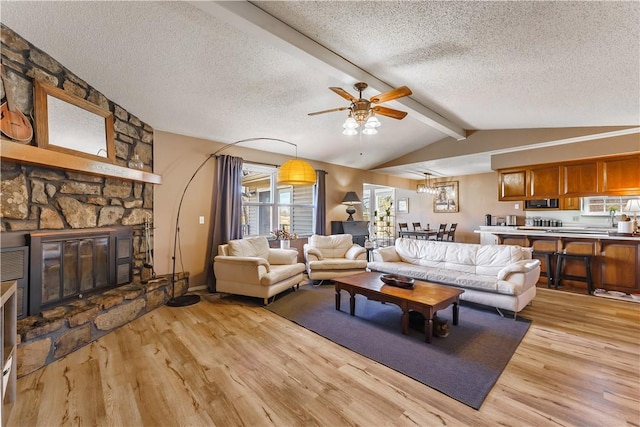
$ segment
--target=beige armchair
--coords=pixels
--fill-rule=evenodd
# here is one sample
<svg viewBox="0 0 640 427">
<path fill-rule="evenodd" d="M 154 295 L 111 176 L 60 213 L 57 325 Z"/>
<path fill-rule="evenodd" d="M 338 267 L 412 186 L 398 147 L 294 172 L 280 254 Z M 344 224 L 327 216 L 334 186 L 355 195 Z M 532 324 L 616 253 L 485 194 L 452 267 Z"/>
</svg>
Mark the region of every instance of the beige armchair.
<svg viewBox="0 0 640 427">
<path fill-rule="evenodd" d="M 214 259 L 213 267 L 216 279 L 216 291 L 240 295 L 263 298 L 264 304 L 268 304 L 268 298 L 290 288 L 297 288 L 302 280 L 305 264 L 297 262 L 297 251 L 288 249 L 271 249 L 265 237 L 230 240 L 227 244 L 219 245 L 218 254 Z"/>
<path fill-rule="evenodd" d="M 353 243 L 352 239 L 352 235 L 348 234 L 326 236 L 318 235 L 313 235 L 308 239 L 308 243 L 304 245 L 304 251 L 307 273 L 310 280 L 326 280 L 353 274 L 360 272 L 365 271 L 367 266 L 367 258 L 366 249 L 359 245 Z"/>
</svg>

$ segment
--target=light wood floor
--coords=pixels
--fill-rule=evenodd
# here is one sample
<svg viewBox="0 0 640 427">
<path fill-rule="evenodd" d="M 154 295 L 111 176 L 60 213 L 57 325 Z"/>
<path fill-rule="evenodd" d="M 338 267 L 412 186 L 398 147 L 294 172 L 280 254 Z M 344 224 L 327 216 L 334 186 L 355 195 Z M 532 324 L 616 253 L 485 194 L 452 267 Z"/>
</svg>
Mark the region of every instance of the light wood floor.
<svg viewBox="0 0 640 427">
<path fill-rule="evenodd" d="M 180 308 L 161 307 L 76 352 L 18 381 L 18 402 L 11 415 L 9 426 L 99 425 L 128 426 L 213 426 L 287 426 L 302 425 L 347 426 L 417 425 L 422 426 L 502 425 L 525 426 L 639 426 L 640 418 L 640 304 L 541 289 L 533 304 L 520 314 L 533 320 L 533 325 L 481 408 L 477 411 L 392 370 L 349 351 L 262 308 L 249 299 L 208 297 L 197 305 Z"/>
</svg>

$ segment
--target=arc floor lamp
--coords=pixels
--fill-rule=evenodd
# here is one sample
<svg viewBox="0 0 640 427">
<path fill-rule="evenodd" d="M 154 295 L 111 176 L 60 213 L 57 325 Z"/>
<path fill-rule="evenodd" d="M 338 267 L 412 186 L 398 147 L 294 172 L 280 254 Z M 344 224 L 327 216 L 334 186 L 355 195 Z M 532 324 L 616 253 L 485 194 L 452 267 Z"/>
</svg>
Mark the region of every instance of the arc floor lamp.
<svg viewBox="0 0 640 427">
<path fill-rule="evenodd" d="M 241 140 L 225 145 L 207 157 L 197 168 L 187 183 L 182 193 L 178 207 L 176 218 L 172 263 L 171 288 L 171 297 L 166 304 L 171 307 L 179 307 L 192 305 L 200 301 L 200 296 L 192 294 L 179 296 L 174 296 L 176 268 L 176 259 L 178 243 L 180 213 L 185 195 L 191 183 L 199 172 L 210 159 L 216 157 L 219 153 L 228 148 L 241 143 L 262 140 L 282 142 L 296 147 L 296 157 L 285 162 L 279 167 L 277 179 L 278 184 L 297 186 L 300 185 L 313 185 L 316 181 L 316 173 L 314 169 L 310 164 L 303 160 L 298 159 L 297 154 L 297 144 L 280 139 L 264 137 L 250 138 Z"/>
</svg>

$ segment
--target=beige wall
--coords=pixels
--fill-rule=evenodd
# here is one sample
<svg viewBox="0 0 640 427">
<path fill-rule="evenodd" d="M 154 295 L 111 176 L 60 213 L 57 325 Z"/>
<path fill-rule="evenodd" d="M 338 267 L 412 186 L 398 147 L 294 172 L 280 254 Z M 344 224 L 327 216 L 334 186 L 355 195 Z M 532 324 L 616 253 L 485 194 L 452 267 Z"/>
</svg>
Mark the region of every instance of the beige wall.
<svg viewBox="0 0 640 427">
<path fill-rule="evenodd" d="M 181 195 L 187 183 L 197 168 L 206 158 L 224 145 L 216 142 L 159 131 L 154 132 L 154 172 L 162 176 L 163 184 L 155 187 L 154 192 L 155 207 L 154 218 L 154 267 L 157 274 L 171 273 L 176 217 Z M 215 168 L 215 159 L 210 159 L 200 171 L 189 186 L 185 195 L 180 215 L 180 244 L 182 256 L 178 252 L 176 259 L 176 272 L 185 271 L 190 273 L 190 287 L 203 286 L 206 281 L 205 262 L 208 232 L 210 223 L 212 184 Z M 343 220 L 345 216 L 345 207 L 340 203 L 346 191 L 356 191 L 361 195 L 364 182 L 401 188 L 414 188 L 415 181 L 318 162 L 309 161 L 315 168 L 327 171 L 327 230 L 330 230 L 330 220 Z M 272 153 L 235 146 L 224 149 L 224 154 L 240 156 L 247 162 L 253 161 L 278 165 L 291 157 Z M 199 224 L 199 216 L 204 216 L 206 224 Z M 265 146 L 279 143 L 265 140 Z"/>
<path fill-rule="evenodd" d="M 458 222 L 456 241 L 478 243 L 480 237 L 472 231 L 484 224 L 484 216 L 488 213 L 494 216 L 517 215 L 519 225 L 524 223 L 522 204 L 516 209 L 516 202 L 497 202 L 497 172 L 446 178 L 439 181 L 459 181 L 459 201 L 460 209 L 458 213 L 433 213 L 432 196 L 415 193 L 415 186 L 421 180 L 409 180 L 325 163 L 309 161 L 315 168 L 327 171 L 327 230 L 330 230 L 330 220 L 342 220 L 346 219 L 345 206 L 340 204 L 345 192 L 354 190 L 361 196 L 364 183 L 393 187 L 397 189 L 396 198 L 405 197 L 409 199 L 409 214 L 397 216 L 396 222 L 417 222 L 434 224 Z M 224 144 L 158 131 L 154 132 L 154 172 L 163 176 L 163 184 L 155 187 L 154 234 L 154 266 L 157 274 L 171 273 L 175 224 L 179 201 L 183 190 L 196 169 L 210 154 L 221 148 Z M 203 286 L 206 280 L 205 260 L 211 201 L 214 160 L 210 159 L 205 165 L 190 185 L 184 199 L 180 220 L 180 239 L 183 257 L 177 254 L 176 271 L 188 271 L 191 275 L 190 283 L 192 287 Z M 280 164 L 287 160 L 287 156 L 235 146 L 225 149 L 224 153 L 243 157 L 248 162 L 254 161 L 273 164 Z M 362 219 L 362 209 L 358 206 L 356 219 Z M 198 216 L 205 216 L 205 224 L 198 224 Z M 265 146 L 279 143 L 265 141 Z M 627 138 L 626 143 L 638 140 Z M 528 159 L 521 164 L 531 164 Z M 582 151 L 576 150 L 575 155 Z"/>
<path fill-rule="evenodd" d="M 495 216 L 516 215 L 518 219 L 518 224 L 523 224 L 525 216 L 521 202 L 497 202 L 497 172 L 445 178 L 437 181 L 459 181 L 459 213 L 433 213 L 433 195 L 418 194 L 414 191 L 402 190 L 396 192 L 396 198 L 407 197 L 409 201 L 409 214 L 396 214 L 396 222 L 420 222 L 424 226 L 429 223 L 432 229 L 441 223 L 458 223 L 456 234 L 456 241 L 468 243 L 480 243 L 479 235 L 474 232 L 480 225 L 484 225 L 485 214 L 491 214 Z M 515 208 L 516 203 L 519 204 L 519 209 Z"/>
</svg>

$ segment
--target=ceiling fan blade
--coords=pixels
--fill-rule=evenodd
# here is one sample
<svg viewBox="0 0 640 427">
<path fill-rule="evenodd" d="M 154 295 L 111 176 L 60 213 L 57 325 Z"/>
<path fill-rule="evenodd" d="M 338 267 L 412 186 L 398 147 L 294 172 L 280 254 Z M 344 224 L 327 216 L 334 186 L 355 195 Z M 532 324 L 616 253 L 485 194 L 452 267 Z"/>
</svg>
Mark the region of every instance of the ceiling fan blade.
<svg viewBox="0 0 640 427">
<path fill-rule="evenodd" d="M 376 103 L 381 103 L 406 96 L 412 95 L 412 91 L 406 86 L 402 86 L 393 90 L 371 97 L 369 102 Z"/>
<path fill-rule="evenodd" d="M 406 112 L 380 106 L 376 106 L 371 109 L 377 114 L 378 114 L 396 119 L 400 120 L 404 118 L 408 113 Z"/>
<path fill-rule="evenodd" d="M 353 97 L 353 96 L 343 89 L 338 87 L 329 87 L 329 89 L 333 91 L 337 94 L 346 99 L 352 102 L 358 101 L 357 100 L 357 98 Z"/>
<path fill-rule="evenodd" d="M 326 110 L 316 112 L 308 113 L 309 116 L 322 114 L 331 112 L 342 111 L 347 109 L 350 107 L 340 107 L 338 108 L 337 108 Z"/>
</svg>

